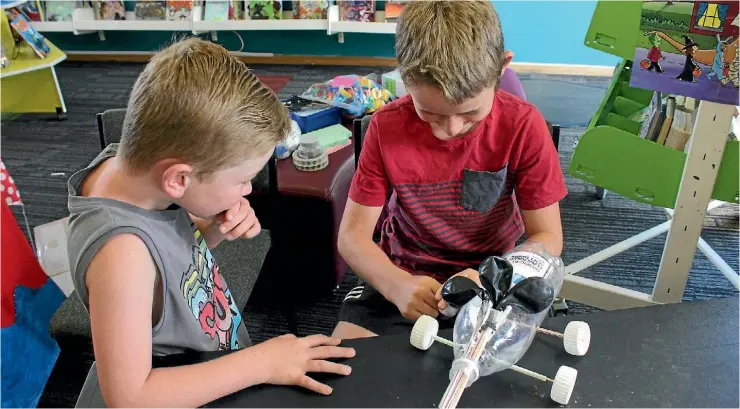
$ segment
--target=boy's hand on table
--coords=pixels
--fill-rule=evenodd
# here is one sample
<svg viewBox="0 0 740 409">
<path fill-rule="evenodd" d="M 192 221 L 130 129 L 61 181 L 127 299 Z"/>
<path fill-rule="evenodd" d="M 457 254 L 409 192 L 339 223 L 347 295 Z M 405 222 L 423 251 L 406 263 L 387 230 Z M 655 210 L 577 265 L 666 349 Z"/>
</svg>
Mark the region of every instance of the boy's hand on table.
<svg viewBox="0 0 740 409">
<path fill-rule="evenodd" d="M 439 312 L 437 308 L 437 302 L 435 298 L 435 293 L 441 289 L 441 284 L 433 278 L 427 276 L 417 275 L 410 275 L 400 282 L 390 300 L 397 306 L 403 317 L 412 321 L 416 320 L 422 315 L 427 315 L 436 318 Z"/>
<path fill-rule="evenodd" d="M 331 362 L 326 359 L 341 358 L 350 358 L 355 356 L 355 349 L 346 347 L 339 347 L 341 339 L 319 335 L 313 335 L 306 337 L 298 338 L 290 333 L 264 342 L 254 347 L 266 360 L 267 373 L 264 382 L 277 385 L 296 385 L 324 395 L 332 394 L 332 388 L 310 377 L 305 373 L 330 373 L 348 376 L 351 372 L 351 368 L 347 365 Z"/>
<path fill-rule="evenodd" d="M 450 278 L 457 276 L 463 276 L 470 279 L 476 283 L 479 287 L 483 287 L 480 280 L 480 273 L 473 269 L 468 269 L 456 274 Z M 437 308 L 441 311 L 447 308 L 448 304 L 444 300 L 441 295 L 442 289 L 442 285 L 439 289 L 435 294 L 435 298 L 437 302 Z"/>
<path fill-rule="evenodd" d="M 252 238 L 258 235 L 261 230 L 261 226 L 254 212 L 246 198 L 242 197 L 240 202 L 233 207 L 218 215 L 215 220 L 220 232 L 226 239 L 231 241 L 240 238 Z"/>
</svg>

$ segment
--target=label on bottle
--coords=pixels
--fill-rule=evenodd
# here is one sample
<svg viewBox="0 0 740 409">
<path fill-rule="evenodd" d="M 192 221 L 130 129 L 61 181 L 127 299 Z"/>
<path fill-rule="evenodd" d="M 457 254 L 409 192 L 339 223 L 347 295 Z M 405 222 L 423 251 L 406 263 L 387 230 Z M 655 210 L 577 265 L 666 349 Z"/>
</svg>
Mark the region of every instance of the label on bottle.
<svg viewBox="0 0 740 409">
<path fill-rule="evenodd" d="M 531 252 L 523 251 L 518 252 L 514 252 L 507 255 L 505 257 L 512 265 L 514 270 L 512 280 L 512 286 L 527 278 L 535 276 L 540 277 L 544 277 L 550 265 L 546 259 L 539 255 Z"/>
</svg>

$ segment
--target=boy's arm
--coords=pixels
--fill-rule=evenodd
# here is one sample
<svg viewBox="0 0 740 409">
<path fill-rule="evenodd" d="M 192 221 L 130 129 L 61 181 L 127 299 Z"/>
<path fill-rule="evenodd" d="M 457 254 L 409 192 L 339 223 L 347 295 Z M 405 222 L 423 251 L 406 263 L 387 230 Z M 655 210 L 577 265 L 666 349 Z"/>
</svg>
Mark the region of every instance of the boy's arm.
<svg viewBox="0 0 740 409">
<path fill-rule="evenodd" d="M 522 217 L 528 241 L 533 241 L 543 243 L 552 255 L 560 256 L 562 252 L 563 240 L 559 201 L 567 195 L 567 191 L 558 156 L 549 130 L 544 119 L 534 107 L 524 130 L 524 136 L 522 140 L 522 149 L 518 166 L 516 172 L 517 178 L 516 191 L 517 201 L 522 211 Z"/>
<path fill-rule="evenodd" d="M 209 249 L 212 249 L 218 246 L 225 238 L 223 234 L 221 234 L 216 223 L 215 223 L 213 219 L 204 219 L 190 214 L 190 216 L 196 226 L 203 236 Z"/>
<path fill-rule="evenodd" d="M 522 215 L 527 237 L 527 241 L 539 242 L 545 245 L 549 253 L 556 256 L 560 256 L 562 252 L 563 242 L 562 226 L 561 221 L 559 203 L 555 203 L 542 209 L 532 210 L 523 210 Z"/>
<path fill-rule="evenodd" d="M 390 184 L 384 166 L 380 147 L 376 115 L 371 122 L 366 134 L 357 170 L 353 179 L 339 231 L 338 246 L 340 254 L 359 277 L 366 281 L 386 298 L 397 306 L 404 317 L 413 320 L 424 314 L 436 317 L 438 313 L 434 296 L 441 284 L 432 278 L 424 276 L 414 276 L 394 265 L 389 258 L 372 239 L 374 230 L 386 201 L 390 190 Z"/>
<path fill-rule="evenodd" d="M 86 280 L 89 296 L 89 307 L 94 349 L 101 389 L 108 406 L 138 407 L 153 406 L 197 407 L 252 385 L 266 382 L 299 385 L 324 393 L 330 393 L 331 389 L 304 375 L 306 371 L 348 374 L 348 367 L 323 360 L 332 357 L 351 357 L 354 351 L 337 347 L 339 340 L 310 338 L 280 337 L 250 348 L 243 349 L 208 362 L 178 367 L 152 369 L 152 309 L 156 267 L 146 247 L 137 236 L 127 234 L 113 237 L 100 249 L 89 266 Z"/>
<path fill-rule="evenodd" d="M 152 369 L 152 313 L 153 295 L 156 267 L 141 239 L 133 235 L 121 235 L 113 238 L 101 249 L 90 264 L 86 278 L 89 296 L 91 325 L 94 349 L 102 393 L 108 405 L 128 407 L 161 406 L 197 407 L 242 388 L 262 382 L 258 359 L 247 365 L 251 357 L 243 353 L 235 353 L 207 363 L 175 368 Z"/>
</svg>

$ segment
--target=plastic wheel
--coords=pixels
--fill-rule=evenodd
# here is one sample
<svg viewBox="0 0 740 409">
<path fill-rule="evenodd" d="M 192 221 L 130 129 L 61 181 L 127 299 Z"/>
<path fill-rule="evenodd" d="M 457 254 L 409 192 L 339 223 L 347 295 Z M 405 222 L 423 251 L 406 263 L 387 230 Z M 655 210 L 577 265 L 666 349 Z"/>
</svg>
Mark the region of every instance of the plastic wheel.
<svg viewBox="0 0 740 409">
<path fill-rule="evenodd" d="M 422 350 L 428 350 L 434 342 L 434 336 L 436 336 L 439 328 L 439 322 L 430 316 L 422 315 L 416 322 L 411 332 L 410 343 L 415 347 Z"/>
<path fill-rule="evenodd" d="M 590 344 L 590 338 L 591 334 L 589 325 L 587 323 L 580 321 L 572 321 L 567 324 L 563 336 L 565 350 L 570 354 L 577 356 L 581 356 L 585 355 L 589 348 Z"/>
<path fill-rule="evenodd" d="M 577 376 L 577 370 L 571 367 L 565 366 L 561 366 L 558 370 L 554 379 L 550 396 L 552 400 L 562 405 L 567 405 L 569 401 L 575 385 Z"/>
</svg>

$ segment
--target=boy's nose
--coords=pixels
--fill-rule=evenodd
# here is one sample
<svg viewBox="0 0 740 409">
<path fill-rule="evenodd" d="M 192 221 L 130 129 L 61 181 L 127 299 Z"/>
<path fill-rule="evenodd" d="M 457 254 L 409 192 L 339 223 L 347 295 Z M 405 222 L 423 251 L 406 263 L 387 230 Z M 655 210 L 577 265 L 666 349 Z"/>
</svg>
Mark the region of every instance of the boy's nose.
<svg viewBox="0 0 740 409">
<path fill-rule="evenodd" d="M 448 136 L 457 136 L 462 130 L 464 126 L 464 121 L 460 119 L 453 116 L 446 121 L 444 125 L 444 129 Z"/>
<path fill-rule="evenodd" d="M 245 184 L 242 194 L 242 196 L 246 196 L 250 194 L 252 191 L 252 185 L 250 181 L 249 183 Z"/>
</svg>

